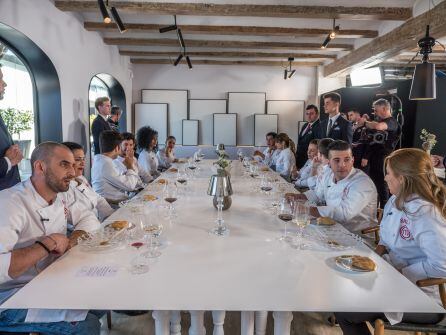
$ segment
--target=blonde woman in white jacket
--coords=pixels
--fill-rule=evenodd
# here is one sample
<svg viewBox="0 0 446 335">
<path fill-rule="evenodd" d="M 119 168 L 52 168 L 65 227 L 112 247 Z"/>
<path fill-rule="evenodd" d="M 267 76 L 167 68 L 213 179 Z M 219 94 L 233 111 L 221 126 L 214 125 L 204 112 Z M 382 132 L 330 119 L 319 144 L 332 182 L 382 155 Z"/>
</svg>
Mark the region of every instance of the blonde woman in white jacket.
<svg viewBox="0 0 446 335">
<path fill-rule="evenodd" d="M 446 188 L 435 175 L 429 155 L 422 150 L 413 148 L 396 150 L 385 159 L 386 174 L 385 178 L 392 196 L 385 206 L 380 231 L 380 241 L 375 251 L 384 258 L 410 280 L 414 283 L 418 280 L 428 278 L 446 278 Z M 379 318 L 387 320 L 392 324 L 403 322 L 433 324 L 437 323 L 443 319 L 443 314 L 391 313 L 336 313 L 336 317 L 344 334 L 366 335 L 370 334 L 365 321 L 373 322 Z M 427 295 L 441 304 L 438 290 L 434 287 L 422 288 Z"/>
</svg>

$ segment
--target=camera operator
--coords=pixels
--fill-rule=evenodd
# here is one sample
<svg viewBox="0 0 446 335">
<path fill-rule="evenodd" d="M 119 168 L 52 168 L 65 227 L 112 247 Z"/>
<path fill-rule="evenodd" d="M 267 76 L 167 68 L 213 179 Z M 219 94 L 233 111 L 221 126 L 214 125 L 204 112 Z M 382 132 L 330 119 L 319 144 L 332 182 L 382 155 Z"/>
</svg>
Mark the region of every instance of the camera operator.
<svg viewBox="0 0 446 335">
<path fill-rule="evenodd" d="M 389 192 L 386 184 L 384 180 L 384 158 L 394 150 L 401 134 L 401 128 L 396 119 L 392 117 L 391 104 L 385 99 L 379 99 L 373 103 L 373 108 L 375 112 L 375 121 L 369 121 L 366 113 L 362 118 L 357 121 L 360 126 L 364 125 L 366 127 L 367 141 L 365 156 L 362 160 L 361 164 L 363 168 L 369 165 L 369 174 L 377 189 L 381 209 L 383 208 L 389 197 Z"/>
</svg>

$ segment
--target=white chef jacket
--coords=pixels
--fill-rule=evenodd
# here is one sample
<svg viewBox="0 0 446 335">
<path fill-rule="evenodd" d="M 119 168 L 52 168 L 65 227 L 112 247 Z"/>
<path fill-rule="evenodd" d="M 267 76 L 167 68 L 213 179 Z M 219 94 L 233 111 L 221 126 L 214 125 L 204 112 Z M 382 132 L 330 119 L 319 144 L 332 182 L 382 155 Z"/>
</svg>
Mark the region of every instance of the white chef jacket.
<svg viewBox="0 0 446 335">
<path fill-rule="evenodd" d="M 93 165 L 91 173 L 92 175 L 92 184 L 93 188 L 98 194 L 107 199 L 116 200 L 124 199 L 128 197 L 126 192 L 132 192 L 137 189 L 137 185 L 140 179 L 137 173 L 133 170 L 127 170 L 124 174 L 120 174 L 113 161 L 111 158 L 101 154 L 94 155 Z"/>
<path fill-rule="evenodd" d="M 138 183 L 138 187 L 145 187 L 147 183 L 148 183 L 153 180 L 152 176 L 147 172 L 140 168 L 138 161 L 135 156 L 134 158 L 133 156 L 133 165 L 134 171 L 138 174 L 140 178 L 140 182 Z M 118 156 L 114 161 L 114 163 L 116 167 L 120 172 L 120 174 L 124 174 L 128 169 L 127 168 L 124 164 L 123 162 L 125 158 L 124 157 Z"/>
<path fill-rule="evenodd" d="M 318 167 L 316 175 L 308 177 L 307 182 L 308 188 L 311 190 L 317 190 L 322 187 L 322 180 L 324 179 L 325 175 L 331 173 L 331 171 L 330 167 L 327 163 L 326 165 L 322 165 Z"/>
<path fill-rule="evenodd" d="M 84 176 L 79 176 L 75 178 L 77 179 L 71 181 L 69 191 L 65 193 L 67 193 L 67 197 L 69 200 L 69 204 L 80 207 L 84 210 L 88 210 L 93 211 L 96 217 L 101 221 L 108 217 L 115 211 L 108 203 L 104 198 L 95 192 Z"/>
<path fill-rule="evenodd" d="M 296 163 L 294 154 L 289 147 L 285 149 L 281 150 L 280 154 L 279 154 L 275 163 L 276 172 L 277 172 L 282 176 L 286 178 L 290 177 L 291 171 L 295 166 Z"/>
<path fill-rule="evenodd" d="M 174 161 L 175 159 L 174 153 L 172 152 L 171 151 L 169 155 L 166 154 L 166 149 L 164 148 L 160 150 L 159 150 L 156 155 L 157 158 L 159 163 L 159 167 L 163 169 L 168 169 Z"/>
<path fill-rule="evenodd" d="M 404 204 L 404 210 L 398 210 L 395 205 L 396 196 L 392 196 L 388 201 L 384 209 L 382 221 L 380 225 L 380 244 L 386 247 L 388 254 L 384 257 L 407 278 L 414 283 L 418 280 L 428 278 L 446 278 L 446 220 L 434 205 L 416 196 L 412 196 Z M 435 286 L 421 288 L 425 293 L 441 304 L 438 288 Z M 403 313 L 389 313 L 388 318 L 395 323 L 401 322 Z"/>
<path fill-rule="evenodd" d="M 308 179 L 311 177 L 311 173 L 313 165 L 313 161 L 310 159 L 308 159 L 304 165 L 300 170 L 298 179 L 295 182 L 295 186 L 300 187 L 308 187 Z"/>
<path fill-rule="evenodd" d="M 321 216 L 330 217 L 341 224 L 351 232 L 358 233 L 363 229 L 371 225 L 377 223 L 376 215 L 377 205 L 377 193 L 376 188 L 372 180 L 365 173 L 358 169 L 353 168 L 347 177 L 335 183 L 334 175 L 331 169 L 324 173 L 321 183 L 317 185 L 315 190 L 306 191 L 305 194 L 310 201 L 320 204 L 317 208 Z"/>
<path fill-rule="evenodd" d="M 150 173 L 151 176 L 154 177 L 158 176 L 159 174 L 158 170 L 159 162 L 154 151 L 147 152 L 149 151 L 145 150 L 142 150 L 139 156 L 138 161 L 140 169 L 147 173 Z"/>
<path fill-rule="evenodd" d="M 53 203 L 49 205 L 36 191 L 30 179 L 0 192 L 0 211 L 3 217 L 0 221 L 0 304 L 35 277 L 38 273 L 37 268 L 40 272 L 57 259 L 53 254 L 49 255 L 17 278 L 13 279 L 9 276 L 9 270 L 12 250 L 27 247 L 34 244 L 36 240 L 54 233 L 67 234 L 67 219 L 70 215 L 74 219 L 73 223 L 77 230 L 89 231 L 93 228 L 91 224 L 91 216 L 95 216 L 89 211 L 82 211 L 78 213 L 69 213 L 76 209 L 66 205 L 67 200 L 64 193 L 59 193 Z M 81 321 L 85 319 L 88 311 L 36 310 L 30 310 L 26 318 L 27 322 Z M 35 318 L 39 311 L 41 318 Z"/>
<path fill-rule="evenodd" d="M 273 151 L 271 152 L 268 146 L 263 152 L 264 157 L 263 162 L 265 165 L 270 166 L 275 165 L 277 158 L 279 155 L 281 150 L 275 149 L 271 150 Z"/>
</svg>

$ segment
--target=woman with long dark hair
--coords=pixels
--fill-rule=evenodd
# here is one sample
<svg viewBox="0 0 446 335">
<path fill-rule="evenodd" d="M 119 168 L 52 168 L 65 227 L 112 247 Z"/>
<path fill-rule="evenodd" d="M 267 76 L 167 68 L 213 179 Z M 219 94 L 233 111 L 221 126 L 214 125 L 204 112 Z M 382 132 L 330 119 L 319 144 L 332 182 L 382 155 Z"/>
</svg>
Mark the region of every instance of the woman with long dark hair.
<svg viewBox="0 0 446 335">
<path fill-rule="evenodd" d="M 160 174 L 158 170 L 159 162 L 156 154 L 158 147 L 158 132 L 149 126 L 144 126 L 139 129 L 137 133 L 137 144 L 139 149 L 141 150 L 138 159 L 138 163 L 141 169 L 146 172 L 151 174 L 153 178 L 156 177 Z"/>
</svg>

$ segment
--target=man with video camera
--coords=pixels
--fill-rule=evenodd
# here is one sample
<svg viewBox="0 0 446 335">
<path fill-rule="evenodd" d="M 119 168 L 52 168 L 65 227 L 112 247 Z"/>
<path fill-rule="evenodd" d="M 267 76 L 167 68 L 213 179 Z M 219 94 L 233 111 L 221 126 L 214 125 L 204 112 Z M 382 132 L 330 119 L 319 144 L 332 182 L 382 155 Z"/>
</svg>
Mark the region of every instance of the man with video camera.
<svg viewBox="0 0 446 335">
<path fill-rule="evenodd" d="M 367 144 L 365 155 L 361 163 L 362 168 L 369 166 L 369 175 L 375 184 L 378 194 L 380 207 L 383 208 L 389 197 L 389 192 L 386 184 L 384 180 L 384 160 L 395 148 L 399 140 L 401 132 L 401 128 L 398 122 L 392 115 L 392 109 L 389 101 L 385 99 L 378 99 L 373 103 L 373 107 L 375 116 L 375 121 L 370 121 L 368 115 L 364 114 L 362 118 L 358 120 L 358 125 L 367 127 L 366 136 L 364 140 Z"/>
</svg>

